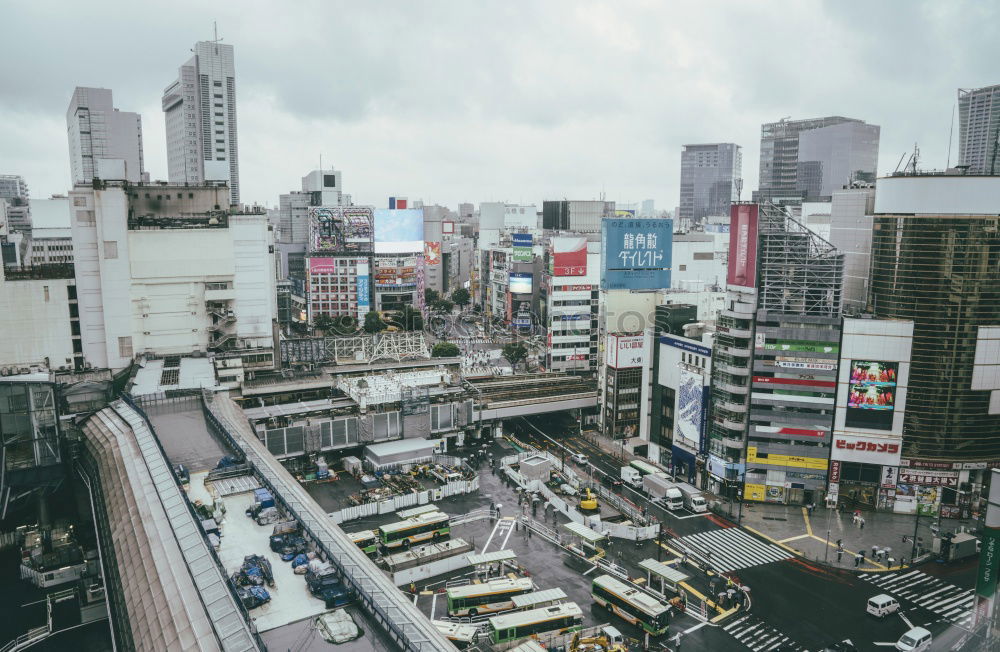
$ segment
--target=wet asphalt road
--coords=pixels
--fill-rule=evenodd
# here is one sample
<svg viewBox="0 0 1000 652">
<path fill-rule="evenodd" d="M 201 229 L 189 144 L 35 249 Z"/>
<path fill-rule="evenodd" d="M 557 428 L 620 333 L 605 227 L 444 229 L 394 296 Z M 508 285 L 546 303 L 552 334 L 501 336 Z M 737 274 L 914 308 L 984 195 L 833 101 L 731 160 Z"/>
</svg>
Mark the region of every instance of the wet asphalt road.
<svg viewBox="0 0 1000 652">
<path fill-rule="evenodd" d="M 926 627 L 934 636 L 933 650 L 950 650 L 967 634 L 967 630 L 916 602 L 927 604 L 924 594 L 907 595 L 905 589 L 901 598 L 902 612 L 880 620 L 865 613 L 867 599 L 884 591 L 853 573 L 791 558 L 738 570 L 736 576 L 751 588 L 751 608 L 713 626 L 704 626 L 689 632 L 682 640 L 683 650 L 820 650 L 848 638 L 859 650 L 888 650 L 912 625 Z M 557 454 L 561 445 L 566 447 L 566 456 L 578 451 L 587 455 L 597 477 L 602 473 L 618 477 L 622 462 L 578 435 L 568 434 L 576 431 L 559 419 L 536 417 L 529 421 L 548 438 L 522 423 L 516 426 L 522 440 Z M 673 537 L 720 529 L 727 523 L 717 517 L 679 518 L 648 503 L 643 496 L 626 488 L 622 492 L 633 502 L 646 505 L 659 518 L 667 534 Z M 925 565 L 918 570 L 964 590 L 973 587 L 975 563 L 974 559 L 960 566 Z M 674 644 L 667 642 L 667 648 L 673 650 Z"/>
</svg>

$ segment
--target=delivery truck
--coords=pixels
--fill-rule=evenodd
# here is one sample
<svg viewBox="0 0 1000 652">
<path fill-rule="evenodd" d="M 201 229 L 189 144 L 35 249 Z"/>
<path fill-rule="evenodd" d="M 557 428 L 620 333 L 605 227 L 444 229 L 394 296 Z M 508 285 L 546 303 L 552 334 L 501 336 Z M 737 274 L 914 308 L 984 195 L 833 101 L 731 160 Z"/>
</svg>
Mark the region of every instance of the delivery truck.
<svg viewBox="0 0 1000 652">
<path fill-rule="evenodd" d="M 683 495 L 683 503 L 685 508 L 693 512 L 707 512 L 707 503 L 700 490 L 686 483 L 677 483 L 677 487 Z"/>
<path fill-rule="evenodd" d="M 642 489 L 642 474 L 636 469 L 630 466 L 621 466 L 620 476 L 623 482 L 634 489 Z"/>
</svg>

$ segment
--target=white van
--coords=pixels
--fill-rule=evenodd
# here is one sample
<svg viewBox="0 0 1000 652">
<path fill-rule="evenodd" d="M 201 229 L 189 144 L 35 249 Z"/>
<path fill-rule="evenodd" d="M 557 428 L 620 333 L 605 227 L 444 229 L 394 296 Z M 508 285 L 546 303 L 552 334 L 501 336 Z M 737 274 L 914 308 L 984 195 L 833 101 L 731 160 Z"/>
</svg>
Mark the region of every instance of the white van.
<svg viewBox="0 0 1000 652">
<path fill-rule="evenodd" d="M 882 618 L 898 611 L 900 606 L 897 600 L 886 594 L 879 594 L 869 599 L 867 603 L 866 610 L 869 614 Z"/>
<path fill-rule="evenodd" d="M 932 635 L 927 629 L 920 627 L 914 627 L 904 634 L 897 642 L 895 646 L 896 649 L 905 652 L 922 652 L 930 648 L 932 641 Z"/>
</svg>

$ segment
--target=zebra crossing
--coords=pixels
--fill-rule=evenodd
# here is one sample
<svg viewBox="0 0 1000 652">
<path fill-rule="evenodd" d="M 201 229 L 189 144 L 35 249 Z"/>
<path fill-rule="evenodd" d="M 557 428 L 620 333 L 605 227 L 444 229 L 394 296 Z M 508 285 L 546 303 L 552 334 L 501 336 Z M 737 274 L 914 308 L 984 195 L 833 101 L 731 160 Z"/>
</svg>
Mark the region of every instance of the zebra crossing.
<svg viewBox="0 0 1000 652">
<path fill-rule="evenodd" d="M 924 608 L 961 627 L 967 628 L 971 624 L 974 598 L 974 589 L 963 589 L 918 570 L 892 574 L 862 573 L 858 576 L 879 588 L 884 592 Z"/>
<path fill-rule="evenodd" d="M 726 625 L 722 629 L 742 644 L 755 652 L 766 652 L 780 648 L 782 652 L 796 650 L 794 651 L 806 650 L 802 646 L 793 641 L 790 637 L 753 615 L 747 614 Z"/>
<path fill-rule="evenodd" d="M 792 558 L 790 553 L 776 545 L 763 543 L 739 528 L 732 527 L 689 535 L 675 539 L 674 543 L 690 556 L 721 572 L 728 572 Z"/>
</svg>

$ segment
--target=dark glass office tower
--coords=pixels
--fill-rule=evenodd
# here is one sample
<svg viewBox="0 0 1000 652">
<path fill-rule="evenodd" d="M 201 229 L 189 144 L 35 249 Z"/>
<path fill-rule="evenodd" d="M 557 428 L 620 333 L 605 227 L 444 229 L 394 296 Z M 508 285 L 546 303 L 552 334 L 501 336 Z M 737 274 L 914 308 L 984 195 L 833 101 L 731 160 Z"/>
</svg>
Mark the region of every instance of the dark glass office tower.
<svg viewBox="0 0 1000 652">
<path fill-rule="evenodd" d="M 909 389 L 904 423 L 903 458 L 987 463 L 1000 459 L 1000 215 L 1000 177 L 923 175 L 882 178 L 877 184 L 872 249 L 870 307 L 877 317 L 913 320 L 914 327 Z"/>
</svg>

